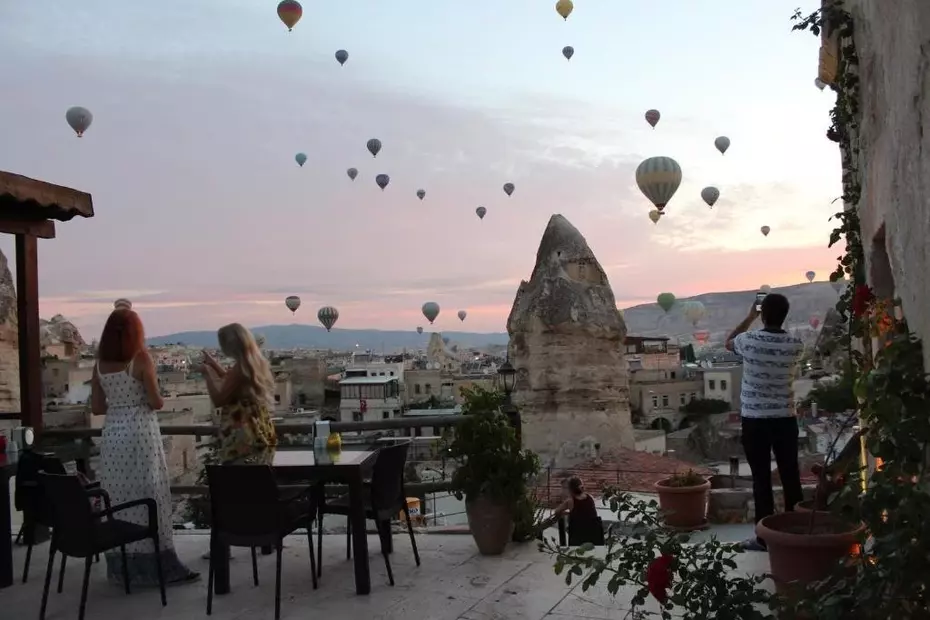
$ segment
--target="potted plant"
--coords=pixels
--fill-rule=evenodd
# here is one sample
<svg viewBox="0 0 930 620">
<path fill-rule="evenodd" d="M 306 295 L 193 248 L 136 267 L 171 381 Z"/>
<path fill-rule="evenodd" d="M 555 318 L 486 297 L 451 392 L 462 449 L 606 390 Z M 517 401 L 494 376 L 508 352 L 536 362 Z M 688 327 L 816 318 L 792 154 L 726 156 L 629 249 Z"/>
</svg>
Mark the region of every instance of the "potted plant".
<svg viewBox="0 0 930 620">
<path fill-rule="evenodd" d="M 446 456 L 458 463 L 451 479 L 452 489 L 456 497 L 465 500 L 469 526 L 481 555 L 500 555 L 513 535 L 515 510 L 519 502 L 526 499 L 528 480 L 538 472 L 539 462 L 536 454 L 522 449 L 506 416 L 499 411 L 504 397 L 497 391 L 475 388 L 461 390 L 464 400 L 462 408 L 463 420 L 453 429 L 446 429 L 441 444 Z"/>
<path fill-rule="evenodd" d="M 665 521 L 668 526 L 684 530 L 698 529 L 706 525 L 706 513 L 710 482 L 703 476 L 691 470 L 683 473 L 678 473 L 654 483 L 654 487 L 659 497 L 659 505 L 664 514 Z"/>
</svg>

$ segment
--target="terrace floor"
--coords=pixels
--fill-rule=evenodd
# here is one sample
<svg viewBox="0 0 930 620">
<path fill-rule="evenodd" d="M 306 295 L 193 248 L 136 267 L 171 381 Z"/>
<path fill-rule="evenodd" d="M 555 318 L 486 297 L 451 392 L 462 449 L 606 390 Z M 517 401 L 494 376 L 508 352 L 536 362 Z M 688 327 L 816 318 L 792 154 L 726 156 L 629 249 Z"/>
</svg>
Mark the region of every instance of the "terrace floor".
<svg viewBox="0 0 930 620">
<path fill-rule="evenodd" d="M 312 590 L 305 536 L 287 538 L 282 575 L 282 619 L 311 618 L 334 620 L 357 618 L 377 619 L 482 620 L 550 620 L 623 618 L 633 591 L 622 590 L 614 598 L 602 587 L 583 592 L 579 584 L 570 586 L 552 572 L 552 558 L 538 551 L 535 543 L 511 545 L 502 557 L 480 557 L 469 534 L 420 534 L 417 539 L 423 565 L 416 568 L 407 538 L 395 533 L 395 550 L 392 556 L 396 587 L 389 586 L 376 536 L 370 536 L 372 591 L 367 597 L 354 594 L 352 563 L 346 561 L 344 536 L 324 536 L 323 578 L 317 591 Z M 176 532 L 175 543 L 182 560 L 203 574 L 201 582 L 168 588 L 168 607 L 161 608 L 156 590 L 138 589 L 128 596 L 106 582 L 104 563 L 94 564 L 88 600 L 86 620 L 118 618 L 135 620 L 205 618 L 207 561 L 201 557 L 208 547 L 208 537 L 202 532 Z M 260 587 L 253 587 L 248 549 L 234 549 L 231 567 L 232 594 L 214 598 L 213 619 L 273 619 L 274 555 L 259 557 Z M 44 543 L 35 550 L 29 582 L 0 590 L 4 618 L 37 618 L 49 545 Z M 83 563 L 71 560 L 68 564 L 63 595 L 55 594 L 53 578 L 47 620 L 76 619 Z M 712 534 L 725 541 L 742 540 L 751 534 L 751 525 L 719 526 L 698 535 L 696 540 Z M 768 570 L 768 554 L 749 553 L 738 556 L 740 572 L 761 573 Z M 26 550 L 16 548 L 15 569 L 20 572 Z"/>
</svg>

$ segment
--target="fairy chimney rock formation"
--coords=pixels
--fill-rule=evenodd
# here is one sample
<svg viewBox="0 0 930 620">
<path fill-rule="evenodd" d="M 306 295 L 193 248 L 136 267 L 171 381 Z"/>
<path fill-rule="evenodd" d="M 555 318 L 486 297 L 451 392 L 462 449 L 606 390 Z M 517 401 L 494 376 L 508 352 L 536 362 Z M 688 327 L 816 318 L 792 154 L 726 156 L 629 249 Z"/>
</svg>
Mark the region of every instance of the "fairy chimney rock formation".
<svg viewBox="0 0 930 620">
<path fill-rule="evenodd" d="M 12 412 L 19 411 L 19 383 L 18 330 L 16 295 L 11 272 L 9 268 L 6 256 L 0 250 L 0 412 Z"/>
<path fill-rule="evenodd" d="M 561 215 L 552 215 L 542 239 L 530 280 L 521 282 L 507 324 L 510 341 L 510 359 L 518 373 L 513 402 L 520 408 L 525 446 L 564 467 L 589 457 L 591 441 L 599 443 L 606 452 L 618 447 L 635 448 L 629 401 L 629 375 L 623 347 L 626 327 L 605 273 L 581 233 Z"/>
</svg>

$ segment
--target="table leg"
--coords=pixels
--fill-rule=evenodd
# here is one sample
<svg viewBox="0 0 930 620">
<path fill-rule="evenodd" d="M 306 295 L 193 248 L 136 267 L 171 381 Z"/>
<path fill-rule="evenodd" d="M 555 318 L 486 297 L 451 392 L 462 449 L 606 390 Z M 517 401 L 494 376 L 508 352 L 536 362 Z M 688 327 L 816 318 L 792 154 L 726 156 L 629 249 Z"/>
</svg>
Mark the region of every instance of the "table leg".
<svg viewBox="0 0 930 620">
<path fill-rule="evenodd" d="M 12 544 L 11 497 L 9 491 L 9 478 L 3 474 L 0 478 L 0 588 L 5 588 L 13 585 L 13 548 Z"/>
<path fill-rule="evenodd" d="M 211 547 L 210 552 L 214 568 L 214 590 L 215 594 L 220 595 L 226 594 L 230 592 L 230 573 L 229 569 L 230 553 L 230 548 L 218 540 L 218 537 L 211 536 Z"/>
<path fill-rule="evenodd" d="M 357 594 L 364 595 L 369 594 L 371 589 L 366 524 L 364 506 L 363 486 L 361 472 L 349 482 L 350 515 L 353 543 L 355 581 Z"/>
</svg>

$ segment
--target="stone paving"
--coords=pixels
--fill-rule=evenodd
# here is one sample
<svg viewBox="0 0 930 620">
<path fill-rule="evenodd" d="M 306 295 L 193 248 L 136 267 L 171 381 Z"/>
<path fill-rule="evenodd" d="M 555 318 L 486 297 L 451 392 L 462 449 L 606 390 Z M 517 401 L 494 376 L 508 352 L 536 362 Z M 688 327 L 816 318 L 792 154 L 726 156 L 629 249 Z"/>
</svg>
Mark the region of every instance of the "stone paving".
<svg viewBox="0 0 930 620">
<path fill-rule="evenodd" d="M 600 587 L 583 593 L 579 584 L 570 586 L 552 572 L 552 558 L 538 551 L 536 544 L 511 545 L 501 557 L 481 557 L 469 535 L 421 534 L 417 538 L 423 565 L 416 567 L 407 537 L 396 535 L 392 562 L 397 586 L 389 586 L 376 535 L 369 538 L 372 594 L 360 597 L 354 593 L 352 563 L 346 561 L 344 536 L 324 536 L 323 577 L 316 592 L 311 587 L 306 539 L 301 536 L 287 538 L 282 573 L 282 619 L 313 618 L 336 620 L 355 618 L 421 620 L 548 620 L 624 618 L 632 592 L 622 590 L 615 598 Z M 106 583 L 104 563 L 93 565 L 86 618 L 132 620 L 205 618 L 207 561 L 201 557 L 208 547 L 208 537 L 203 533 L 178 532 L 175 539 L 179 555 L 189 566 L 204 573 L 201 582 L 168 588 L 168 607 L 161 608 L 156 590 L 138 589 L 128 596 Z M 248 550 L 236 548 L 231 566 L 232 593 L 214 599 L 213 617 L 217 620 L 273 619 L 274 555 L 259 557 L 260 587 L 253 587 Z M 48 544 L 36 548 L 29 582 L 0 591 L 0 618 L 38 618 Z M 68 566 L 63 594 L 55 594 L 53 580 L 47 619 L 76 619 L 83 563 L 71 560 Z M 698 536 L 715 535 L 728 542 L 743 539 L 751 532 L 751 526 L 720 526 Z M 763 572 L 768 570 L 768 555 L 755 553 L 739 556 L 741 572 Z M 20 572 L 26 550 L 17 547 L 15 569 Z"/>
</svg>

